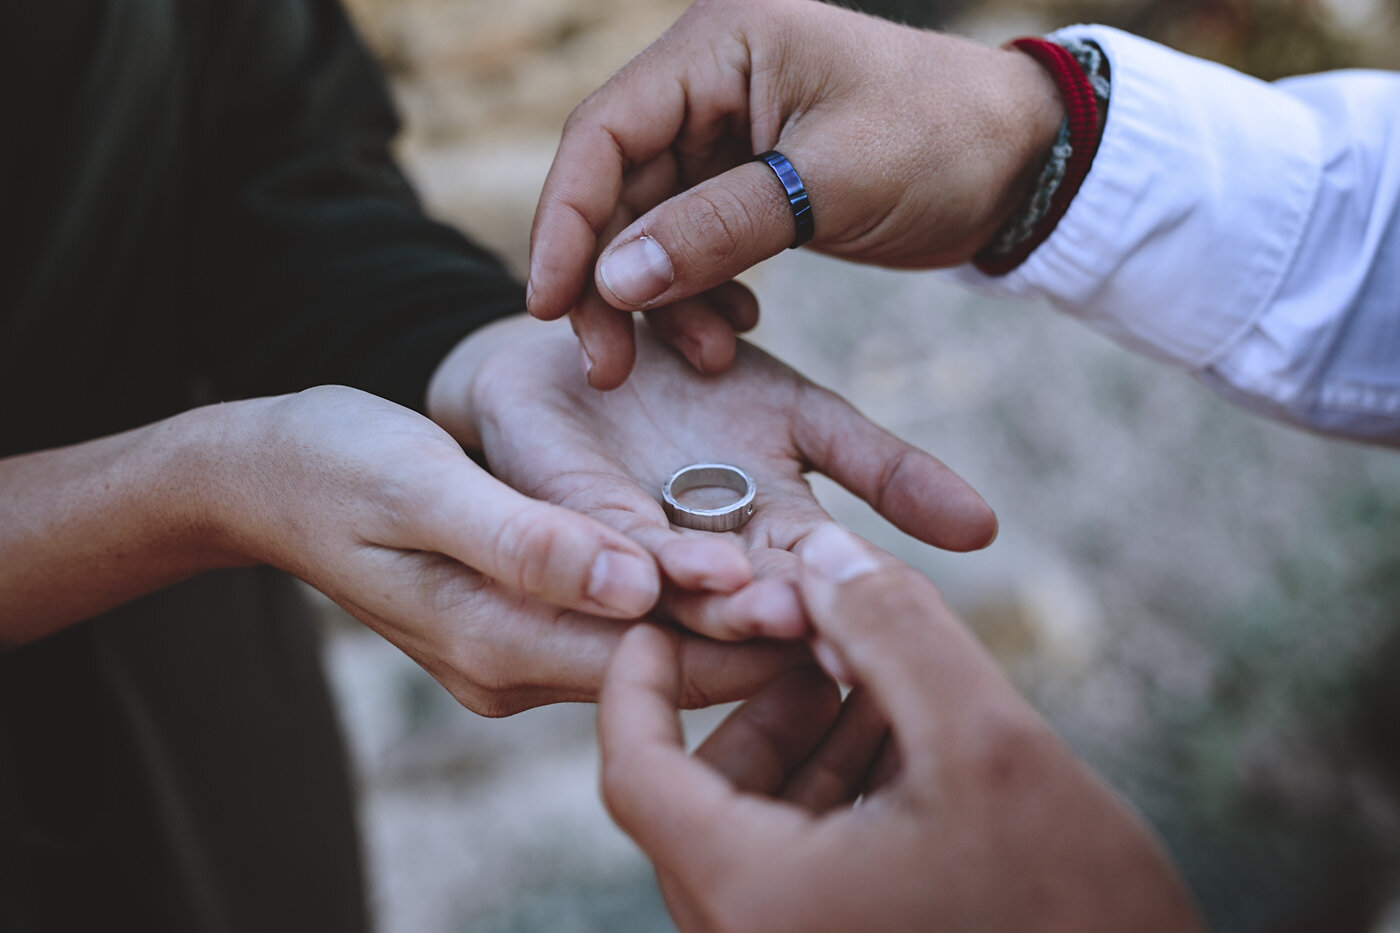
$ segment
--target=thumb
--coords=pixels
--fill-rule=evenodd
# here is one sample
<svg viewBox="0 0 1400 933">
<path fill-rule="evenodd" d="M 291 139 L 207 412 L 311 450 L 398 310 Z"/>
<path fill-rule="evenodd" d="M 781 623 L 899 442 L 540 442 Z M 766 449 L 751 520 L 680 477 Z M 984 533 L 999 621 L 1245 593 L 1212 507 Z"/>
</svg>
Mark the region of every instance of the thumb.
<svg viewBox="0 0 1400 933">
<path fill-rule="evenodd" d="M 888 718 L 909 770 L 935 769 L 938 756 L 966 738 L 969 725 L 984 721 L 983 710 L 1021 705 L 1018 697 L 974 637 L 948 609 L 934 585 L 914 569 L 872 548 L 835 525 L 827 525 L 810 535 L 801 546 L 802 572 L 800 587 L 805 607 L 818 634 L 857 683 L 867 688 Z"/>
<path fill-rule="evenodd" d="M 786 189 L 773 169 L 765 162 L 749 162 L 716 176 L 656 206 L 619 234 L 600 255 L 594 279 L 600 294 L 614 307 L 624 310 L 644 310 L 705 292 L 730 280 L 743 271 L 794 244 L 798 228 Z"/>
<path fill-rule="evenodd" d="M 405 471 L 405 482 L 417 494 L 403 497 L 402 531 L 394 545 L 403 548 L 438 552 L 470 566 L 518 591 L 552 604 L 615 618 L 636 618 L 651 609 L 659 598 L 660 578 L 654 559 L 628 537 L 597 520 L 561 506 L 536 500 L 515 491 L 462 456 L 448 465 L 427 461 Z"/>
</svg>

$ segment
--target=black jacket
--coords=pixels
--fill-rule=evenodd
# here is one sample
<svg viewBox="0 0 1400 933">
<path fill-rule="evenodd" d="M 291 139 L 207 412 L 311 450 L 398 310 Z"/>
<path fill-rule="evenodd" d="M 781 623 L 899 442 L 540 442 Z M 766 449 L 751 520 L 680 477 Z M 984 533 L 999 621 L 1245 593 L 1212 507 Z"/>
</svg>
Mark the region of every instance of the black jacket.
<svg viewBox="0 0 1400 933">
<path fill-rule="evenodd" d="M 454 342 L 480 324 L 523 307 L 523 293 L 495 260 L 423 214 L 388 153 L 396 123 L 382 79 L 332 0 L 9 0 L 0 15 L 0 220 L 10 232 L 0 250 L 0 456 L 76 442 L 146 423 L 203 402 L 341 382 L 419 408 L 430 371 Z M 207 574 L 0 657 L 0 931 L 130 929 L 147 931 L 360 930 L 365 918 L 352 802 L 335 718 L 321 673 L 315 634 L 288 580 L 264 568 Z"/>
<path fill-rule="evenodd" d="M 477 325 L 523 307 L 523 293 L 497 262 L 452 230 L 426 219 L 388 152 L 397 125 L 383 81 L 335 4 L 325 0 L 11 0 L 0 19 L 0 89 L 7 140 L 0 148 L 0 210 L 12 247 L 0 251 L 0 455 L 75 442 L 148 422 L 204 401 L 278 393 L 317 384 L 349 384 L 418 408 L 431 369 L 450 345 Z"/>
</svg>

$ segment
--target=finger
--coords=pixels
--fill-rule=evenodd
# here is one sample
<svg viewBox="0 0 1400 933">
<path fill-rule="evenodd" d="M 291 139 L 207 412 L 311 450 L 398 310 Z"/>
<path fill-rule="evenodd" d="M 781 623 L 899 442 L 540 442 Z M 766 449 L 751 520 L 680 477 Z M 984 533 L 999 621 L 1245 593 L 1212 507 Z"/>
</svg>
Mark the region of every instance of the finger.
<svg viewBox="0 0 1400 933">
<path fill-rule="evenodd" d="M 598 520 L 631 539 L 649 553 L 661 568 L 662 576 L 672 587 L 695 592 L 730 593 L 737 591 L 753 580 L 754 570 L 749 556 L 736 536 L 677 530 L 668 522 L 659 503 L 647 494 L 622 464 L 586 449 L 575 452 L 569 471 L 534 487 L 525 482 L 523 488 Z M 514 435 L 501 437 L 493 434 L 487 447 L 504 458 L 515 462 L 536 463 L 557 461 L 557 449 L 548 442 Z"/>
<path fill-rule="evenodd" d="M 403 498 L 398 518 L 403 540 L 381 542 L 398 547 L 441 552 L 520 592 L 552 604 L 612 617 L 636 618 L 654 607 L 660 592 L 660 576 L 655 561 L 639 545 L 596 519 L 524 496 L 495 479 L 465 457 L 424 463 L 421 483 L 405 483 L 403 488 L 424 490 Z"/>
<path fill-rule="evenodd" d="M 592 387 L 602 390 L 614 389 L 626 379 L 635 361 L 635 332 L 631 313 L 611 308 L 590 281 L 584 283 L 569 317 L 583 349 L 586 378 Z M 675 187 L 677 175 L 675 160 L 666 152 L 659 157 L 645 162 L 626 177 L 618 197 L 619 203 L 599 235 L 599 242 L 604 242 L 614 236 L 640 212 L 663 198 Z M 695 326 L 697 340 L 690 345 L 693 352 L 692 365 L 701 366 L 704 359 L 715 357 L 714 365 L 728 366 L 721 340 L 717 345 L 715 334 L 719 326 L 712 324 L 707 328 L 702 323 Z M 731 345 L 729 359 L 734 355 Z"/>
<path fill-rule="evenodd" d="M 696 750 L 696 756 L 727 778 L 736 789 L 766 796 L 775 795 L 804 762 L 836 721 L 842 707 L 839 689 L 819 669 L 808 667 L 788 672 L 733 711 Z"/>
<path fill-rule="evenodd" d="M 708 863 L 724 862 L 729 857 L 727 836 L 716 830 L 728 821 L 737 795 L 724 777 L 685 753 L 683 734 L 677 714 L 682 682 L 675 636 L 650 625 L 638 625 L 623 639 L 607 671 L 599 701 L 598 720 L 602 797 L 614 819 L 642 848 L 662 872 L 673 872 L 684 880 Z"/>
<path fill-rule="evenodd" d="M 702 593 L 665 587 L 658 607 L 658 613 L 692 631 L 720 641 L 730 641 L 763 638 L 790 640 L 803 638 L 810 630 L 794 585 L 786 579 L 767 578 L 754 581 L 731 594 Z"/>
<path fill-rule="evenodd" d="M 847 664 L 844 658 L 831 642 L 818 635 L 811 639 L 812 652 L 818 663 L 832 679 L 841 684 L 851 687 L 856 681 L 856 677 Z"/>
<path fill-rule="evenodd" d="M 867 788 L 867 782 L 886 742 L 888 730 L 884 714 L 865 689 L 858 688 L 849 694 L 834 725 L 796 773 L 792 774 L 782 790 L 782 797 L 815 813 L 822 813 L 854 802 Z"/>
<path fill-rule="evenodd" d="M 732 364 L 737 348 L 733 325 L 701 295 L 657 310 L 646 312 L 646 319 L 661 338 L 679 351 L 697 371 L 705 374 L 722 372 Z"/>
<path fill-rule="evenodd" d="M 633 368 L 636 355 L 635 323 L 631 314 L 612 308 L 589 283 L 584 288 L 577 303 L 569 313 L 571 326 L 580 344 L 586 381 L 593 388 L 605 391 L 619 387 Z M 603 235 L 610 236 L 630 215 L 619 212 L 605 229 Z"/>
<path fill-rule="evenodd" d="M 614 173 L 600 174 L 578 192 L 570 190 L 569 183 L 555 177 L 556 171 L 551 169 L 533 221 L 530 238 L 530 267 L 526 287 L 526 307 L 531 315 L 542 320 L 557 320 L 578 306 L 589 283 L 602 231 L 611 214 L 621 187 L 621 169 L 620 165 Z"/>
<path fill-rule="evenodd" d="M 635 323 L 631 314 L 611 308 L 591 289 L 569 316 L 571 326 L 579 341 L 585 378 L 592 388 L 607 391 L 618 387 L 623 383 L 635 363 L 636 351 Z"/>
<path fill-rule="evenodd" d="M 624 173 L 629 165 L 644 165 L 668 149 L 685 120 L 685 90 L 676 82 L 658 79 L 657 68 L 664 70 L 666 62 L 642 56 L 627 65 L 620 73 L 576 108 L 565 124 L 555 157 L 543 186 L 531 230 L 530 270 L 527 285 L 527 307 L 532 315 L 545 319 L 560 318 L 578 304 L 592 277 L 599 247 L 616 232 L 607 230 L 624 198 Z"/>
<path fill-rule="evenodd" d="M 996 515 L 974 489 L 936 458 L 910 445 L 871 422 L 846 401 L 828 390 L 808 385 L 795 409 L 797 416 L 793 432 L 800 452 L 815 468 L 858 495 L 901 530 L 937 547 L 958 551 L 974 550 L 989 545 L 997 533 Z"/>
<path fill-rule="evenodd" d="M 807 637 L 811 631 L 795 586 L 800 572 L 796 555 L 780 548 L 753 546 L 748 554 L 756 578 L 747 585 L 728 594 L 694 592 L 665 586 L 658 608 L 659 613 L 691 630 L 722 641 L 760 637 L 785 640 Z"/>
<path fill-rule="evenodd" d="M 702 296 L 729 324 L 736 333 L 745 333 L 756 327 L 759 319 L 759 306 L 756 298 L 748 287 L 736 280 L 719 285 Z"/>
<path fill-rule="evenodd" d="M 463 705 L 484 716 L 503 716 L 556 702 L 592 702 L 597 698 L 610 657 L 633 624 L 552 607 L 523 597 L 494 582 L 472 582 L 462 566 L 443 557 L 435 568 L 424 571 L 425 555 L 379 548 L 382 578 L 422 580 L 423 584 L 409 600 L 355 602 L 333 593 L 351 612 L 392 639 L 452 692 Z M 813 663 L 803 645 L 762 641 L 728 644 L 684 634 L 678 635 L 682 662 L 681 706 L 695 708 L 747 698 L 787 670 Z M 392 620 L 408 618 L 415 623 L 408 629 Z"/>
<path fill-rule="evenodd" d="M 741 643 L 726 643 L 689 635 L 681 635 L 682 684 L 681 705 L 689 709 L 697 709 L 750 697 L 763 686 L 785 671 L 813 664 L 812 656 L 802 642 L 782 642 L 767 640 L 752 640 Z"/>
<path fill-rule="evenodd" d="M 868 799 L 894 784 L 902 769 L 902 760 L 898 743 L 887 740 L 883 745 L 876 761 L 866 779 L 863 795 Z"/>
<path fill-rule="evenodd" d="M 736 333 L 746 332 L 757 325 L 759 312 L 756 298 L 748 288 L 737 282 L 727 282 L 699 296 L 645 312 L 646 319 L 659 336 L 682 353 L 696 370 L 705 373 L 723 372 L 732 364 L 737 351 Z"/>
<path fill-rule="evenodd" d="M 611 240 L 598 259 L 594 281 L 599 293 L 615 308 L 643 311 L 704 292 L 728 281 L 759 262 L 779 253 L 793 243 L 797 227 L 782 185 L 767 164 L 748 162 L 700 183 L 654 207 Z"/>
<path fill-rule="evenodd" d="M 933 774 L 939 750 L 963 739 L 959 724 L 979 721 L 969 711 L 1018 706 L 1019 699 L 975 639 L 944 605 L 935 586 L 911 568 L 874 550 L 835 525 L 827 525 L 803 541 L 801 594 L 812 624 L 842 657 L 859 684 L 864 685 L 883 709 L 909 768 Z"/>
<path fill-rule="evenodd" d="M 683 533 L 653 520 L 650 513 L 659 513 L 659 509 L 647 508 L 645 515 L 625 507 L 610 507 L 591 512 L 584 511 L 625 534 L 652 555 L 659 565 L 667 582 L 686 591 L 724 594 L 736 592 L 753 580 L 754 572 L 749 558 L 738 542 L 730 536 L 701 533 Z M 647 505 L 654 506 L 654 501 L 646 498 Z"/>
<path fill-rule="evenodd" d="M 627 170 L 661 161 L 677 180 L 675 153 L 684 153 L 689 162 L 687 176 L 691 181 L 713 174 L 727 160 L 748 152 L 750 89 L 750 49 L 739 31 L 700 29 L 689 49 L 687 20 L 705 15 L 692 12 L 575 109 L 566 122 L 555 158 L 543 187 L 532 230 L 529 305 L 532 314 L 559 317 L 576 302 L 593 270 L 598 247 L 614 236 L 603 231 L 619 203 L 647 210 L 663 196 L 654 192 L 645 200 L 623 179 Z M 698 73 L 684 63 L 693 56 L 703 56 L 708 66 Z"/>
</svg>

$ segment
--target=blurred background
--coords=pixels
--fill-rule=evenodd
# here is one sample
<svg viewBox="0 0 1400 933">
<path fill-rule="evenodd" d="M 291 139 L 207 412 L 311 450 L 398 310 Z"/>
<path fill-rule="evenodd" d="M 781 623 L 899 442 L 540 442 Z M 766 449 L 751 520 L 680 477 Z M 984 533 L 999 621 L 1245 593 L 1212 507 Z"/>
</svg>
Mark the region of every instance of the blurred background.
<svg viewBox="0 0 1400 933">
<path fill-rule="evenodd" d="M 1048 309 L 972 297 L 929 275 L 868 270 L 800 252 L 780 255 L 747 276 L 765 311 L 754 342 L 846 396 L 875 420 L 945 460 L 982 491 L 1001 516 L 1001 536 L 986 553 L 947 556 L 903 537 L 832 483 L 813 478 L 820 498 L 843 523 L 926 571 L 1061 731 L 1150 816 L 1220 931 L 1400 930 L 1400 615 L 1400 456 L 1309 436 L 1236 412 L 1185 376 L 1137 359 Z M 671 930 L 646 864 L 610 823 L 597 799 L 591 706 L 558 706 L 492 722 L 470 714 L 394 648 L 326 606 L 331 668 L 356 759 L 375 915 L 382 933 Z M 562 123 L 573 106 L 684 11 L 678 0 L 349 0 L 349 8 L 390 75 L 407 124 L 399 152 L 431 209 L 524 270 L 530 217 Z M 1077 21 L 1108 22 L 1266 77 L 1347 66 L 1400 67 L 1400 0 L 868 0 L 853 5 L 914 24 L 945 28 L 993 43 Z M 713 710 L 690 717 L 696 735 L 718 719 Z"/>
</svg>

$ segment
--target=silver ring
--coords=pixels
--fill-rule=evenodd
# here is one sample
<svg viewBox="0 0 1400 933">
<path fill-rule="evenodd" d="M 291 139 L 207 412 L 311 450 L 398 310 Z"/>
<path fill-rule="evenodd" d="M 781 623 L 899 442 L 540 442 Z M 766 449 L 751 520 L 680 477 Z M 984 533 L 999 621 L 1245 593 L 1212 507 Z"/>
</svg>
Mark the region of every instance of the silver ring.
<svg viewBox="0 0 1400 933">
<path fill-rule="evenodd" d="M 743 526 L 755 512 L 756 484 L 745 471 L 731 465 L 716 463 L 699 463 L 684 467 L 674 473 L 665 483 L 662 491 L 664 512 L 673 524 L 692 529 L 715 532 L 733 531 Z M 681 504 L 675 496 L 692 489 L 712 486 L 725 488 L 740 494 L 737 500 L 719 508 L 709 509 L 692 508 Z"/>
</svg>

